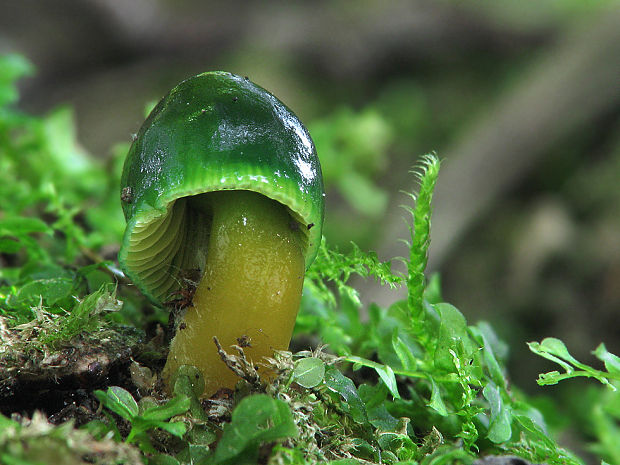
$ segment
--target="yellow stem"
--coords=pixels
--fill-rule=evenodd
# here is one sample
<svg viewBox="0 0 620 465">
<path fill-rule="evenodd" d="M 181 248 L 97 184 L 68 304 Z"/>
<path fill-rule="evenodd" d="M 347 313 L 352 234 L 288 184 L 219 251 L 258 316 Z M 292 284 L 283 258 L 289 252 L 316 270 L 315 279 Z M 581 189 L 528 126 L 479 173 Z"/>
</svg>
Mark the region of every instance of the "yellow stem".
<svg viewBox="0 0 620 465">
<path fill-rule="evenodd" d="M 208 204 L 214 213 L 205 268 L 193 300 L 193 306 L 189 307 L 177 329 L 163 374 L 167 383 L 181 365 L 193 365 L 203 372 L 205 383 L 204 396 L 210 396 L 222 387 L 233 388 L 238 379 L 221 360 L 213 340 L 216 335 L 225 351 L 242 337 L 252 345 L 245 352 L 256 365 L 264 356 L 273 356 L 273 350 L 286 350 L 289 344 L 300 302 L 304 273 L 304 259 L 298 230 L 284 206 L 262 195 L 247 191 L 228 191 L 208 194 Z M 259 365 L 259 373 L 266 377 L 265 368 Z"/>
</svg>

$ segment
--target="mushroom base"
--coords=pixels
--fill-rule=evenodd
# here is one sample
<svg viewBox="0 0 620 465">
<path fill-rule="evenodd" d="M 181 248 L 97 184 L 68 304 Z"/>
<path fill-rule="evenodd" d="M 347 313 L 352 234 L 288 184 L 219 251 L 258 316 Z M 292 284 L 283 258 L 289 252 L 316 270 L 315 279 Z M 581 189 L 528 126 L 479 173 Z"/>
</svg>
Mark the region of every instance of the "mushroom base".
<svg viewBox="0 0 620 465">
<path fill-rule="evenodd" d="M 221 360 L 214 342 L 216 336 L 225 350 L 241 341 L 250 345 L 244 350 L 263 376 L 270 376 L 265 368 L 258 364 L 263 357 L 272 356 L 274 350 L 286 350 L 289 344 L 300 302 L 305 266 L 299 227 L 292 219 L 283 205 L 260 194 L 247 191 L 227 191 L 207 194 L 201 202 L 212 212 L 212 223 L 204 272 L 194 295 L 193 304 L 178 323 L 163 374 L 167 384 L 181 365 L 194 365 L 203 373 L 205 382 L 204 396 L 211 396 L 221 388 L 233 388 L 239 379 Z"/>
</svg>

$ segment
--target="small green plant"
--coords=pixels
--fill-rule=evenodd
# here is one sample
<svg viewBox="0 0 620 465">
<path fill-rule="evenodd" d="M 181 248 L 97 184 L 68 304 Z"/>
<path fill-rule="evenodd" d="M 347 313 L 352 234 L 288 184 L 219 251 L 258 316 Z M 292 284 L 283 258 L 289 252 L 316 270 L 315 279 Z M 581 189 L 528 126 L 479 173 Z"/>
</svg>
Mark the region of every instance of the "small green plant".
<svg viewBox="0 0 620 465">
<path fill-rule="evenodd" d="M 122 387 L 112 386 L 105 391 L 97 390 L 93 392 L 102 405 L 129 423 L 132 427 L 124 440 L 127 444 L 137 443 L 142 451 L 149 452 L 156 452 L 147 433 L 151 429 L 159 428 L 176 437 L 183 437 L 187 430 L 186 425 L 182 422 L 169 420 L 173 417 L 183 414 L 190 408 L 190 399 L 186 397 L 176 397 L 161 405 L 156 404 L 151 400 L 138 404 L 132 395 Z M 116 439 L 120 440 L 121 436 L 114 420 L 108 415 L 109 422 L 105 424 L 99 420 L 88 424 L 88 430 L 99 433 L 108 430 L 113 431 Z"/>
<path fill-rule="evenodd" d="M 254 463 L 258 462 L 259 446 L 264 443 L 268 443 L 285 438 L 295 438 L 298 434 L 297 427 L 293 421 L 291 411 L 288 405 L 281 400 L 273 398 L 265 394 L 257 394 L 243 399 L 237 406 L 232 414 L 231 422 L 224 427 L 223 433 L 214 454 L 212 463 L 219 464 L 227 464 Z"/>
<path fill-rule="evenodd" d="M 579 406 L 575 415 L 582 424 L 591 437 L 593 441 L 589 448 L 592 452 L 605 459 L 610 463 L 620 463 L 620 391 L 618 387 L 620 380 L 620 358 L 608 351 L 602 342 L 592 353 L 604 364 L 605 370 L 599 370 L 577 360 L 572 356 L 563 342 L 555 338 L 547 338 L 539 343 L 535 342 L 528 343 L 530 350 L 540 356 L 560 365 L 565 372 L 553 371 L 540 374 L 537 383 L 542 386 L 556 384 L 564 380 L 583 377 L 596 379 L 606 387 L 602 389 L 590 385 L 585 393 L 580 391 L 577 395 Z"/>
<path fill-rule="evenodd" d="M 594 368 L 575 359 L 569 352 L 566 346 L 561 340 L 554 338 L 546 338 L 540 343 L 534 342 L 528 343 L 530 350 L 536 354 L 560 365 L 566 371 L 563 373 L 556 371 L 540 374 L 538 380 L 538 385 L 547 385 L 556 384 L 562 380 L 579 377 L 595 378 L 603 384 L 615 391 L 616 387 L 614 386 L 613 381 L 620 381 L 620 358 L 608 351 L 602 342 L 592 353 L 604 364 L 606 371 L 602 371 Z"/>
</svg>

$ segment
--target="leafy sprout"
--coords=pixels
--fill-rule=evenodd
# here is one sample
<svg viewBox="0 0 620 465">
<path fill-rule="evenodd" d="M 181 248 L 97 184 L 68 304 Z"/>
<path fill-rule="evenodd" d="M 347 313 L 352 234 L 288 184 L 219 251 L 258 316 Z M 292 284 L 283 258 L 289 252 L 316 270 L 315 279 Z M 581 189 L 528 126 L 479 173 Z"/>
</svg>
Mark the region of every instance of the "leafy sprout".
<svg viewBox="0 0 620 465">
<path fill-rule="evenodd" d="M 528 343 L 530 350 L 536 354 L 541 356 L 558 364 L 564 369 L 564 373 L 556 371 L 540 374 L 538 380 L 538 385 L 549 385 L 556 384 L 562 380 L 579 377 L 594 378 L 614 391 L 618 388 L 614 387 L 613 381 L 620 381 L 620 358 L 608 351 L 602 342 L 592 353 L 604 364 L 606 371 L 601 371 L 579 361 L 572 356 L 563 342 L 556 338 L 546 338 L 541 343 L 533 342 Z"/>
</svg>

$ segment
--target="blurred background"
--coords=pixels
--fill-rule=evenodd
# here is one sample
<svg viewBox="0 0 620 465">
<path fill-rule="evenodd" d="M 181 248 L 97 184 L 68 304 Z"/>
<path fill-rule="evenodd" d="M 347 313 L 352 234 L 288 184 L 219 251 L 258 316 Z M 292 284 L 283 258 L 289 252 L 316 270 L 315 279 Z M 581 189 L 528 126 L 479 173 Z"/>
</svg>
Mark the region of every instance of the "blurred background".
<svg viewBox="0 0 620 465">
<path fill-rule="evenodd" d="M 1 0 L 0 5 L 0 52 L 21 52 L 36 65 L 36 74 L 21 82 L 21 109 L 42 115 L 63 104 L 73 108 L 78 137 L 86 151 L 99 158 L 112 157 L 117 142 L 128 143 L 141 124 L 148 108 L 180 80 L 205 70 L 223 69 L 245 76 L 274 93 L 307 123 L 322 161 L 328 195 L 325 233 L 329 243 L 346 250 L 351 240 L 387 259 L 408 253 L 400 240 L 409 236 L 402 205 L 411 202 L 401 191 L 415 191 L 415 177 L 409 172 L 420 156 L 434 150 L 443 161 L 434 207 L 430 270 L 440 272 L 445 300 L 457 306 L 471 322 L 487 319 L 510 346 L 514 381 L 529 392 L 539 392 L 534 379 L 550 366 L 527 350 L 526 342 L 553 336 L 563 339 L 576 357 L 592 362 L 590 352 L 603 340 L 611 352 L 620 353 L 620 17 L 620 3 L 613 1 L 427 0 L 290 2 L 286 1 L 122 0 Z M 364 299 L 386 305 L 400 296 L 368 282 L 362 282 Z"/>
</svg>

